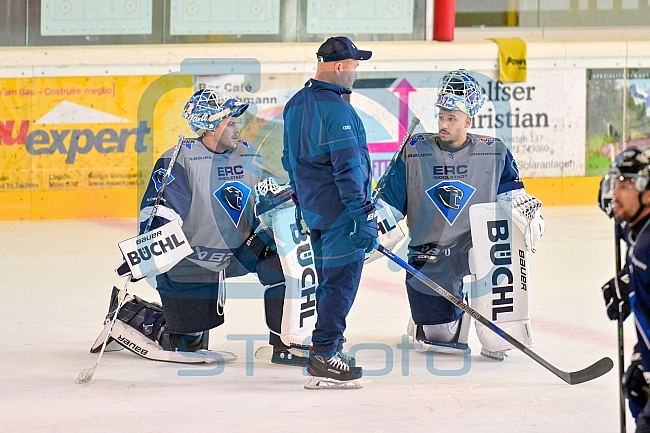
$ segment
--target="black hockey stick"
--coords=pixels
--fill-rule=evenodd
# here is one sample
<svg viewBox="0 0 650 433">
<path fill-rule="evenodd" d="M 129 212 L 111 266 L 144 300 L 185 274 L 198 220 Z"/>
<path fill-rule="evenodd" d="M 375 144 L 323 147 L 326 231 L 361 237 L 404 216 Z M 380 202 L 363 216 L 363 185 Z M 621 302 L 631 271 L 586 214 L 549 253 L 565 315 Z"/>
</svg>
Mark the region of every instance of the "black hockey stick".
<svg viewBox="0 0 650 433">
<path fill-rule="evenodd" d="M 127 280 L 123 289 L 118 295 L 119 300 L 113 315 L 110 326 L 103 343 L 97 360 L 92 368 L 82 370 L 79 374 L 75 381 L 76 384 L 83 384 L 89 382 L 92 378 L 96 368 L 104 352 L 109 340 L 120 310 L 128 294 L 128 287 L 131 281 L 131 275 L 126 275 Z M 148 232 L 150 229 L 165 188 L 169 176 L 175 163 L 178 154 L 182 145 L 185 134 L 181 132 L 173 153 L 170 160 L 169 165 L 162 180 L 162 184 L 157 194 L 152 211 L 147 223 L 144 233 Z"/>
<path fill-rule="evenodd" d="M 626 433 L 626 419 L 625 394 L 623 386 L 624 370 L 624 340 L 623 319 L 621 310 L 623 305 L 619 302 L 619 313 L 617 321 L 618 341 L 618 363 L 619 385 L 619 401 L 620 423 L 620 433 Z M 618 276 L 622 268 L 621 241 L 617 227 L 618 222 L 615 222 L 615 263 L 616 275 Z"/>
<path fill-rule="evenodd" d="M 398 149 L 395 153 L 388 166 L 384 172 L 382 176 L 378 182 L 372 194 L 372 198 L 371 199 L 373 203 L 376 201 L 380 193 L 384 187 L 392 170 L 404 147 L 406 143 L 410 140 L 414 130 L 420 121 L 417 117 L 413 117 L 410 125 L 403 139 L 401 144 Z"/>
<path fill-rule="evenodd" d="M 386 256 L 395 263 L 440 295 L 470 315 L 476 320 L 487 327 L 538 363 L 567 383 L 571 385 L 582 383 L 599 377 L 611 370 L 613 366 L 613 361 L 607 357 L 601 359 L 587 368 L 574 372 L 566 372 L 559 369 L 549 363 L 516 339 L 508 334 L 469 306 L 461 301 L 389 250 L 378 244 L 377 250 Z"/>
</svg>

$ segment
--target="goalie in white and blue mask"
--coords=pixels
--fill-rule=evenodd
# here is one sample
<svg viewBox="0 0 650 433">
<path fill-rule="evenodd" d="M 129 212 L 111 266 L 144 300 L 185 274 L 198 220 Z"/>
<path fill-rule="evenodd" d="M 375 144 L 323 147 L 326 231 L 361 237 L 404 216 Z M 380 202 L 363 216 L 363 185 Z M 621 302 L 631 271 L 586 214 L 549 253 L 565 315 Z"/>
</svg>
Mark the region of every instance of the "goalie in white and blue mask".
<svg viewBox="0 0 650 433">
<path fill-rule="evenodd" d="M 115 342 L 149 359 L 177 362 L 197 362 L 201 357 L 175 356 L 176 352 L 195 352 L 208 346 L 208 330 L 224 324 L 225 279 L 255 272 L 265 289 L 264 299 L 267 324 L 271 331 L 269 341 L 274 348 L 272 362 L 302 366 L 301 358 L 293 355 L 280 338 L 284 300 L 285 280 L 274 243 L 264 232 L 254 233 L 258 223 L 254 215 L 254 189 L 263 176 L 263 166 L 259 153 L 240 139 L 237 118 L 247 110 L 248 104 L 240 101 L 225 90 L 208 87 L 196 92 L 185 105 L 182 115 L 197 137 L 183 140 L 151 226 L 151 231 L 173 220 L 178 221 L 193 252 L 166 272 L 156 276 L 156 287 L 162 302 L 162 307 L 136 298 L 129 298 L 119 312 L 118 318 L 136 331 L 129 330 L 129 344 L 123 344 L 114 331 Z M 173 152 L 173 148 L 163 153 L 156 162 L 141 204 L 140 231 L 144 231 Z M 105 333 L 101 334 L 90 351 L 99 351 Z M 109 310 L 114 310 L 117 300 L 115 292 Z"/>
<path fill-rule="evenodd" d="M 508 227 L 518 226 L 524 235 L 520 237 L 524 250 L 533 250 L 543 231 L 544 224 L 538 209 L 542 203 L 526 193 L 515 160 L 506 145 L 497 138 L 467 133 L 473 119 L 484 103 L 484 92 L 476 79 L 466 70 L 461 69 L 445 74 L 440 81 L 436 105 L 439 109 L 438 122 L 439 132 L 414 135 L 404 149 L 381 194 L 385 201 L 406 216 L 410 235 L 408 262 L 459 299 L 465 300 L 467 295 L 463 290 L 463 278 L 474 273 L 482 282 L 493 269 L 492 263 L 485 263 L 491 248 L 490 243 L 473 241 L 477 234 L 471 231 L 470 206 L 493 203 L 491 213 L 496 216 L 497 207 L 512 214 L 512 220 L 491 234 L 495 240 L 505 236 Z M 467 353 L 470 316 L 407 273 L 406 284 L 412 318 L 407 329 L 414 342 L 422 344 L 422 349 L 449 350 Z M 514 335 L 529 334 L 525 344 L 532 345 L 527 321 L 518 319 L 528 317 L 528 295 L 516 302 L 507 292 L 496 293 L 496 303 L 506 304 L 507 308 L 496 315 L 492 309 L 494 293 L 479 293 L 472 296 L 482 296 L 473 308 L 502 327 L 501 322 L 511 322 L 523 331 Z M 482 344 L 481 355 L 502 361 L 511 345 L 477 323 L 477 332 Z M 495 277 L 494 285 L 514 286 L 510 269 Z M 519 266 L 514 244 L 506 257 L 512 266 L 509 253 Z M 487 233 L 489 226 L 484 219 L 477 224 Z M 510 306 L 517 317 L 508 318 Z M 470 270 L 470 261 L 480 268 Z M 478 254 L 469 255 L 472 246 Z"/>
</svg>

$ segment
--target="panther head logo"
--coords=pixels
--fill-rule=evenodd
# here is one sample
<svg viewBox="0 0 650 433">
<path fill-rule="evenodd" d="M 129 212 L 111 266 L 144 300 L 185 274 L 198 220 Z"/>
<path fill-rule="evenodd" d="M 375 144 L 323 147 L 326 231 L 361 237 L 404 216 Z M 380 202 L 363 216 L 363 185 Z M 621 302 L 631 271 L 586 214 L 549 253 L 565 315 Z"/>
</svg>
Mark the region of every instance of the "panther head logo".
<svg viewBox="0 0 650 433">
<path fill-rule="evenodd" d="M 242 202 L 243 194 L 241 190 L 234 186 L 231 185 L 226 187 L 221 190 L 221 197 L 224 202 L 232 209 L 239 212 L 242 208 Z"/>
<path fill-rule="evenodd" d="M 434 193 L 435 196 L 441 204 L 450 209 L 458 210 L 460 208 L 464 194 L 463 190 L 453 185 L 448 184 L 440 187 L 435 190 Z"/>
</svg>

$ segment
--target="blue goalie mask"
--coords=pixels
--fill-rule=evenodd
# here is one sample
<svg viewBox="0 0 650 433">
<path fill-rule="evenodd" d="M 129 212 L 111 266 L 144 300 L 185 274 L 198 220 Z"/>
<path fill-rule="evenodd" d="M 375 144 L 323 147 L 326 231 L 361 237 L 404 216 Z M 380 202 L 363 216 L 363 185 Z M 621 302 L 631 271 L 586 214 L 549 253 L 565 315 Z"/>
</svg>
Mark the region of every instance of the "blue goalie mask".
<svg viewBox="0 0 650 433">
<path fill-rule="evenodd" d="M 240 101 L 232 96 L 228 91 L 211 87 L 207 87 L 194 93 L 184 107 L 182 116 L 187 120 L 193 132 L 200 136 L 207 130 L 214 130 L 220 121 L 228 117 L 237 117 L 245 112 L 249 104 Z"/>
<path fill-rule="evenodd" d="M 479 111 L 484 102 L 484 92 L 477 80 L 467 71 L 463 69 L 449 72 L 442 77 L 439 83 L 438 98 L 436 102 L 436 106 L 450 110 L 458 110 L 472 117 Z"/>
</svg>

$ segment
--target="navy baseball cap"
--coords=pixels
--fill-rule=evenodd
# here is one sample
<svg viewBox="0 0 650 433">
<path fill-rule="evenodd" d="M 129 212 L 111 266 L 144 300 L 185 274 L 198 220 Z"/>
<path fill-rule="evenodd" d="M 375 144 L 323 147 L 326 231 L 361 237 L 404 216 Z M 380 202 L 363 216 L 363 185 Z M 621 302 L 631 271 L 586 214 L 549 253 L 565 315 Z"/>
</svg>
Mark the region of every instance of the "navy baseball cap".
<svg viewBox="0 0 650 433">
<path fill-rule="evenodd" d="M 344 36 L 340 36 L 336 37 L 331 37 L 322 44 L 316 54 L 319 62 L 327 62 L 338 61 L 347 59 L 362 60 L 367 60 L 371 58 L 373 52 L 365 50 L 359 50 L 351 40 Z"/>
</svg>

